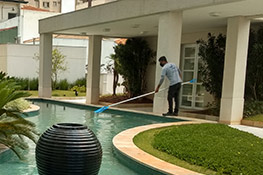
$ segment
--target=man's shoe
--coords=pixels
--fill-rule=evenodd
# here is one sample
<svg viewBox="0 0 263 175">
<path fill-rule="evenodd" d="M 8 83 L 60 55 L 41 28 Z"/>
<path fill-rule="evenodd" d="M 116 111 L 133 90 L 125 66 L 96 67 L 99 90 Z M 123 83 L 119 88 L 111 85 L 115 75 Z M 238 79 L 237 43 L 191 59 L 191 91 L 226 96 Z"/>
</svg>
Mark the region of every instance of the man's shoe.
<svg viewBox="0 0 263 175">
<path fill-rule="evenodd" d="M 163 116 L 173 116 L 173 113 L 169 112 L 165 113 L 163 113 Z"/>
<path fill-rule="evenodd" d="M 175 113 L 174 111 L 173 116 L 178 116 L 178 113 Z"/>
</svg>

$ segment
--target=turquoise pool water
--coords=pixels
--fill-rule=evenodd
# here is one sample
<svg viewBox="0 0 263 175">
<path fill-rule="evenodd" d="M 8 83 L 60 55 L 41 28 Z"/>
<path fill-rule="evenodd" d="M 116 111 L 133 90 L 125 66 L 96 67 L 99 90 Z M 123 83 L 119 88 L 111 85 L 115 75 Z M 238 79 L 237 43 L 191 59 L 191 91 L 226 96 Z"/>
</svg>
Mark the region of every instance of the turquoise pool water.
<svg viewBox="0 0 263 175">
<path fill-rule="evenodd" d="M 71 107 L 66 104 L 56 104 L 48 103 L 45 101 L 38 101 L 34 103 L 40 106 L 40 111 L 38 115 L 31 117 L 26 118 L 35 123 L 40 133 L 42 133 L 51 126 L 56 123 L 67 122 L 79 123 L 87 125 L 91 129 L 92 129 L 100 141 L 102 145 L 103 153 L 103 159 L 102 164 L 99 175 L 140 175 L 140 173 L 121 163 L 118 159 L 114 151 L 112 140 L 113 137 L 120 132 L 126 129 L 138 126 L 156 123 L 173 122 L 178 120 L 166 118 L 150 116 L 148 115 L 128 113 L 123 113 L 111 111 L 110 110 L 106 113 L 102 113 L 98 115 L 94 115 L 93 110 L 95 109 L 89 108 L 83 109 Z M 18 160 L 15 156 L 11 154 L 7 154 L 4 158 L 0 159 L 0 175 L 38 175 L 35 160 L 35 146 L 32 142 L 28 142 L 30 147 L 29 151 L 25 153 L 26 161 L 22 162 Z"/>
</svg>

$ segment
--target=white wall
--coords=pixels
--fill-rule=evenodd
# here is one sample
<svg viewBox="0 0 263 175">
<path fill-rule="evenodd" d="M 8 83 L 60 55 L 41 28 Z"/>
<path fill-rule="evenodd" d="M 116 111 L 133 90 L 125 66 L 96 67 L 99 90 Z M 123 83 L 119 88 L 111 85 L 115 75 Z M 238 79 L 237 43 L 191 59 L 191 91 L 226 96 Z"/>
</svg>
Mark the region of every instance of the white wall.
<svg viewBox="0 0 263 175">
<path fill-rule="evenodd" d="M 33 59 L 34 55 L 39 52 L 39 45 L 27 45 L 9 44 L 6 45 L 0 45 L 0 63 L 5 64 L 5 60 L 7 60 L 6 65 L 6 71 L 8 75 L 13 76 L 27 78 L 33 78 L 38 77 L 38 69 L 39 65 L 37 61 Z M 71 82 L 75 81 L 76 79 L 85 77 L 86 50 L 86 48 L 82 47 L 56 47 L 66 56 L 66 60 L 68 67 L 68 71 L 59 74 L 59 79 L 66 79 Z M 4 70 L 4 66 L 0 65 L 0 70 Z M 6 53 L 2 55 L 1 53 Z"/>
<path fill-rule="evenodd" d="M 114 53 L 114 51 L 113 47 L 116 45 L 113 39 L 103 39 L 102 44 L 101 60 L 101 66 L 102 64 L 106 65 L 101 67 L 101 72 L 104 73 L 106 72 L 105 69 L 104 69 L 109 62 L 113 62 L 112 61 L 110 58 L 109 60 L 109 56 Z M 88 54 L 88 50 L 87 48 L 87 52 Z"/>
<path fill-rule="evenodd" d="M 0 47 L 0 71 L 8 72 L 7 71 L 7 56 L 6 58 L 7 52 L 6 54 L 7 50 L 6 47 L 8 46 L 4 45 L 1 44 Z"/>
<path fill-rule="evenodd" d="M 102 73 L 106 73 L 105 68 L 108 63 L 113 61 L 110 58 L 109 60 L 109 56 L 114 53 L 114 49 L 113 48 L 116 44 L 114 41 L 114 39 L 103 39 L 102 42 L 101 63 L 101 65 L 103 64 L 105 65 L 101 67 L 101 71 Z M 59 38 L 53 38 L 53 45 L 62 46 L 68 46 L 81 47 L 85 47 L 87 48 L 86 53 L 87 54 L 86 56 L 87 59 L 88 58 L 88 47 L 89 41 L 86 39 L 81 39 Z M 38 41 L 34 43 L 39 45 L 39 41 Z M 27 44 L 31 44 L 33 43 L 29 43 Z M 88 64 L 88 62 L 85 63 Z"/>
<path fill-rule="evenodd" d="M 60 13 L 50 12 L 35 11 L 29 10 L 21 10 L 20 22 L 19 37 L 21 37 L 21 42 L 31 39 L 39 37 L 39 31 L 38 33 L 39 27 L 38 20 L 52 16 L 59 14 Z"/>
<path fill-rule="evenodd" d="M 100 95 L 112 94 L 113 92 L 113 78 L 114 78 L 112 73 L 102 73 L 100 76 Z M 116 91 L 116 93 L 124 93 L 124 86 L 117 86 Z M 118 83 L 122 84 L 123 83 L 123 79 L 120 75 L 119 78 L 119 79 Z"/>
</svg>

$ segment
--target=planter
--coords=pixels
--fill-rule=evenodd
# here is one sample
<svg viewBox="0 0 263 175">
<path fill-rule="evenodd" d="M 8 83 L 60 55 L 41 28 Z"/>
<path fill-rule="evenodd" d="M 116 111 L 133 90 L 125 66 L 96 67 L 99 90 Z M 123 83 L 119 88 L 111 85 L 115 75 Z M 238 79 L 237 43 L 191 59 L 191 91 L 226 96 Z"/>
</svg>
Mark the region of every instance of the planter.
<svg viewBox="0 0 263 175">
<path fill-rule="evenodd" d="M 263 122 L 259 121 L 244 120 L 242 120 L 241 123 L 243 125 L 251 126 L 256 127 L 263 128 Z"/>
<path fill-rule="evenodd" d="M 36 159 L 38 171 L 39 175 L 74 175 L 72 174 L 81 175 L 97 175 L 99 171 L 101 163 L 102 157 L 102 151 L 101 146 L 98 140 L 92 131 L 85 126 L 80 124 L 67 123 L 55 124 L 42 134 L 37 144 L 36 149 Z"/>
</svg>

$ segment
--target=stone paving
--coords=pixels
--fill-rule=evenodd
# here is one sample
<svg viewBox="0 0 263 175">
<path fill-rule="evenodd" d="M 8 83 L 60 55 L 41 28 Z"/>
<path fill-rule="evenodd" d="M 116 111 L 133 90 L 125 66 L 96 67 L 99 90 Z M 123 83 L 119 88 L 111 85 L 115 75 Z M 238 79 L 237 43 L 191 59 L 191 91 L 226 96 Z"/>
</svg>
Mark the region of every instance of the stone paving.
<svg viewBox="0 0 263 175">
<path fill-rule="evenodd" d="M 261 138 L 263 138 L 263 128 L 252 127 L 243 125 L 229 125 L 232 127 L 246 132 L 251 133 Z"/>
</svg>

